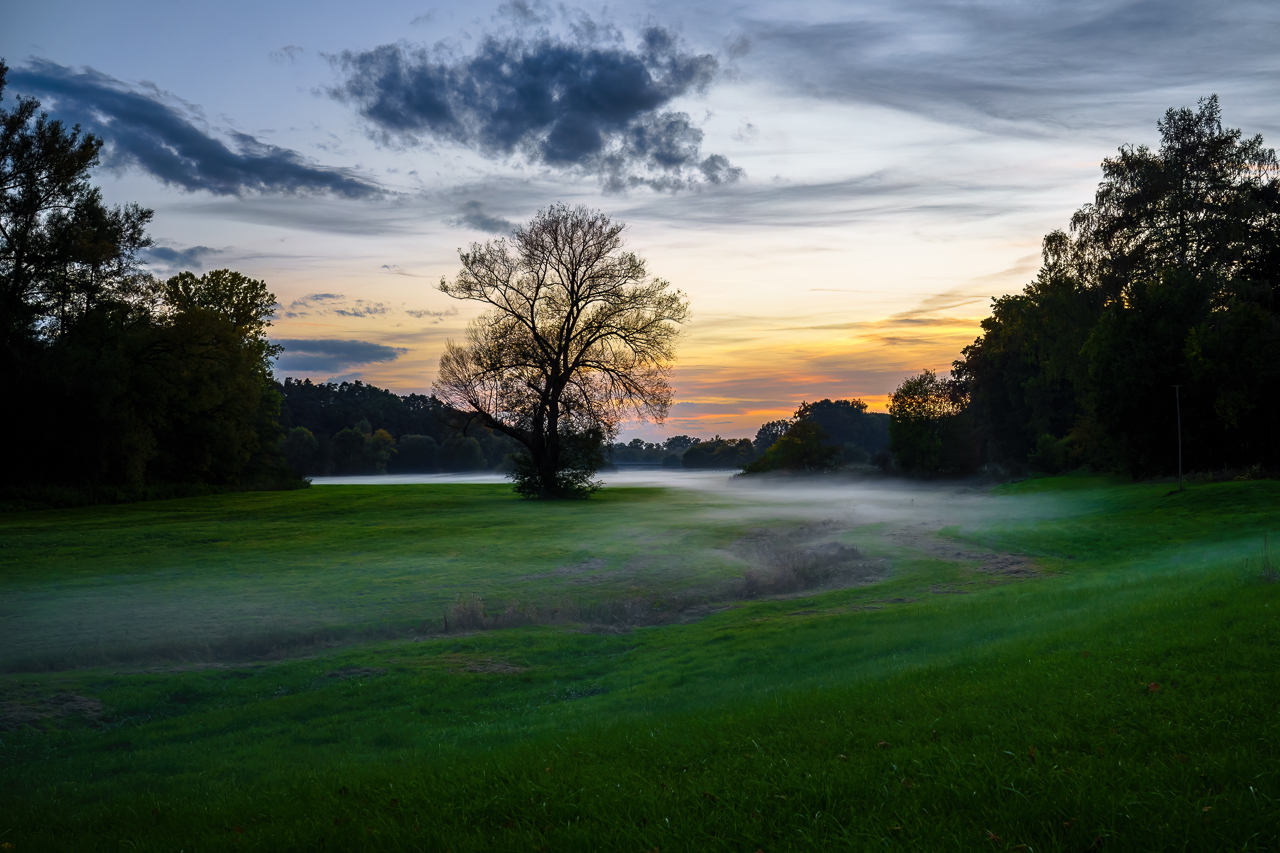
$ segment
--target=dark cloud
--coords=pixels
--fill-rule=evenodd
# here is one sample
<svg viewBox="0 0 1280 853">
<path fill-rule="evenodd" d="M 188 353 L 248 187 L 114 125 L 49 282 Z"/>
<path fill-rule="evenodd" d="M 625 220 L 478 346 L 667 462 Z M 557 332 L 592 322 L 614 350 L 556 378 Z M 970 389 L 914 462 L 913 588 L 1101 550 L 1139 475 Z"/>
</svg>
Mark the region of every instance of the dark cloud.
<svg viewBox="0 0 1280 853">
<path fill-rule="evenodd" d="M 276 361 L 274 371 L 279 376 L 294 374 L 312 375 L 321 373 L 334 374 L 367 364 L 391 362 L 408 352 L 406 348 L 392 347 L 370 342 L 353 340 L 292 339 L 279 339 L 272 342 L 284 346 L 284 351 Z"/>
<path fill-rule="evenodd" d="M 138 167 L 167 184 L 189 191 L 205 191 L 218 195 L 239 196 L 249 192 L 290 194 L 328 192 L 354 199 L 380 195 L 381 188 L 348 170 L 318 166 L 292 150 L 264 143 L 249 134 L 230 132 L 236 150 L 200 129 L 190 118 L 188 109 L 180 109 L 162 99 L 161 92 L 140 92 L 109 76 L 88 68 L 78 72 L 45 60 L 36 59 L 10 73 L 10 83 L 16 91 L 41 97 L 52 114 L 101 136 L 107 143 L 103 158 L 107 166 L 118 168 Z"/>
<path fill-rule="evenodd" d="M 353 104 L 383 141 L 410 144 L 439 141 L 465 146 L 493 159 L 521 155 L 534 164 L 598 174 L 608 191 L 644 185 L 659 189 L 678 189 L 701 183 L 731 183 L 744 175 L 721 155 L 701 155 L 702 132 L 685 113 L 668 109 L 674 98 L 705 90 L 719 70 L 715 57 L 686 52 L 673 33 L 661 27 L 648 27 L 634 50 L 611 42 L 613 30 L 583 18 L 574 25 L 572 37 L 537 36 L 485 37 L 471 56 L 458 57 L 446 51 L 387 44 L 364 52 L 345 52 L 335 59 L 346 79 L 330 94 Z M 508 4 L 508 16 L 535 11 L 526 4 Z"/>
<path fill-rule="evenodd" d="M 846 9 L 840 19 L 811 22 L 759 18 L 746 25 L 753 47 L 749 64 L 794 90 L 828 99 L 882 105 L 953 123 L 1021 133 L 1054 133 L 1064 127 L 1113 126 L 1127 122 L 1140 104 L 1145 116 L 1152 102 L 1160 109 L 1187 101 L 1169 93 L 1191 89 L 1195 96 L 1232 88 L 1274 91 L 1274 76 L 1280 65 L 1274 46 L 1280 35 L 1280 6 L 1243 0 L 1204 3 L 1199 0 L 1099 0 L 1087 3 L 1063 3 L 1052 0 L 1005 4 L 954 3 L 949 0 L 865 0 Z"/>
<path fill-rule="evenodd" d="M 156 268 L 171 272 L 175 272 L 187 270 L 202 270 L 202 259 L 207 256 L 221 254 L 221 250 L 203 246 L 195 246 L 182 249 L 160 246 L 154 246 L 143 250 L 141 254 L 143 262 Z"/>
<path fill-rule="evenodd" d="M 516 227 L 513 223 L 503 218 L 493 216 L 485 212 L 481 203 L 476 201 L 470 201 L 463 204 L 458 216 L 449 220 L 449 224 L 459 227 L 464 227 L 495 234 L 508 234 Z"/>
</svg>

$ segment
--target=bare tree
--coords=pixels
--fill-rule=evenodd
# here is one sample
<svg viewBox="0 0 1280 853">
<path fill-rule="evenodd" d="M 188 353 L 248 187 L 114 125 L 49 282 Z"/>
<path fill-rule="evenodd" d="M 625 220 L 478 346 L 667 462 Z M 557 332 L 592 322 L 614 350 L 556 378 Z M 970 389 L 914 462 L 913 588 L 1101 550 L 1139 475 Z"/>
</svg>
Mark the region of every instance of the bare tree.
<svg viewBox="0 0 1280 853">
<path fill-rule="evenodd" d="M 673 399 L 668 378 L 681 325 L 689 315 L 687 298 L 663 279 L 649 278 L 643 258 L 624 250 L 623 227 L 597 211 L 556 205 L 539 212 L 528 225 L 515 228 L 511 237 L 473 245 L 460 255 L 463 268 L 452 283 L 442 279 L 438 289 L 451 296 L 485 303 L 489 309 L 469 324 L 464 343 L 447 342 L 434 392 L 454 407 L 473 413 L 481 424 L 510 436 L 525 446 L 514 476 L 519 493 L 542 498 L 586 495 L 596 487 L 590 479 L 603 463 L 602 442 L 616 436 L 618 424 L 628 416 L 662 422 Z"/>
</svg>

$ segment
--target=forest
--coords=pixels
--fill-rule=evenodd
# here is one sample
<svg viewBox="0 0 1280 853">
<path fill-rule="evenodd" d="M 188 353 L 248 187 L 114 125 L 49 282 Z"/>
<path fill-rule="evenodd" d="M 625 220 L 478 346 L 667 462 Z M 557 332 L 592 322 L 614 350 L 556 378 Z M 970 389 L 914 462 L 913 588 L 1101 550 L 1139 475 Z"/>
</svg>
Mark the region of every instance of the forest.
<svg viewBox="0 0 1280 853">
<path fill-rule="evenodd" d="M 1021 293 L 995 298 L 979 338 L 959 355 L 948 378 L 926 371 L 901 383 L 890 407 L 894 460 L 902 470 L 934 474 L 963 474 L 978 470 L 1058 472 L 1078 468 L 1119 472 L 1138 479 L 1177 473 L 1180 457 L 1186 471 L 1222 470 L 1264 473 L 1278 468 L 1280 404 L 1274 391 L 1280 375 L 1280 174 L 1275 153 L 1261 139 L 1223 126 L 1217 97 L 1201 99 L 1197 109 L 1170 109 L 1159 123 L 1160 147 L 1125 146 L 1103 162 L 1103 177 L 1093 201 L 1075 212 L 1066 231 L 1054 231 L 1043 239 L 1043 267 Z"/>
<path fill-rule="evenodd" d="M 267 338 L 275 300 L 263 283 L 227 270 L 157 279 L 142 267 L 138 254 L 152 243 L 145 231 L 153 212 L 136 205 L 107 206 L 88 175 L 99 162 L 102 140 L 50 118 L 32 98 L 19 98 L 12 109 L 0 110 L 0 369 L 9 381 L 7 416 L 0 420 L 0 440 L 15 450 L 0 477 L 8 499 L 63 489 L 62 499 L 77 502 L 159 496 L 229 488 L 287 488 L 301 483 L 279 454 L 279 398 L 271 385 L 271 362 L 279 350 Z M 0 61 L 0 96 L 8 69 Z"/>
<path fill-rule="evenodd" d="M 291 469 L 306 477 L 353 474 L 505 471 L 518 446 L 506 436 L 475 423 L 466 414 L 424 394 L 401 395 L 360 382 L 319 383 L 287 377 L 273 386 L 281 400 L 279 421 L 284 432 L 282 451 Z M 888 457 L 888 415 L 869 412 L 862 400 L 826 400 L 802 404 L 791 419 L 762 424 L 754 438 L 672 436 L 659 443 L 635 439 L 606 445 L 605 466 L 680 469 L 768 470 L 791 468 L 802 470 L 832 470 L 843 465 L 886 464 Z M 807 430 L 818 431 L 821 462 L 778 455 Z M 809 426 L 795 431 L 794 425 L 803 422 Z M 789 432 L 792 438 L 777 445 Z"/>
</svg>

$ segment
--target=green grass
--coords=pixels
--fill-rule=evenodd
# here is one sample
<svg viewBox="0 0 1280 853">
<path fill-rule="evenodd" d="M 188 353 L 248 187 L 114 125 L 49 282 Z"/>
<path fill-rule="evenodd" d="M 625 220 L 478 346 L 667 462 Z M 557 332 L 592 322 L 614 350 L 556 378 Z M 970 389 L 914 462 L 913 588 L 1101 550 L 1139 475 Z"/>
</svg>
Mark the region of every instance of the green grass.
<svg viewBox="0 0 1280 853">
<path fill-rule="evenodd" d="M 444 609 L 460 594 L 534 605 L 614 598 L 659 591 L 664 595 L 694 594 L 741 575 L 744 562 L 725 550 L 749 525 L 703 519 L 717 505 L 691 493 L 613 488 L 589 502 L 550 505 L 518 500 L 507 486 L 322 486 L 307 491 L 241 494 L 87 509 L 0 516 L 0 575 L 5 589 L 0 611 L 0 667 L 12 669 L 151 657 L 160 652 L 199 655 L 203 650 L 254 649 L 360 634 L 378 636 L 439 628 Z"/>
<path fill-rule="evenodd" d="M 24 850 L 712 850 L 855 849 L 996 850 L 1275 850 L 1279 845 L 1280 585 L 1259 582 L 1254 571 L 1264 531 L 1280 530 L 1280 488 L 1269 482 L 1194 485 L 1185 492 L 1085 478 L 1053 478 L 1004 487 L 944 534 L 968 544 L 1032 555 L 1045 575 L 1001 584 L 880 539 L 884 525 L 864 524 L 843 537 L 894 562 L 884 583 L 787 600 L 744 602 L 696 621 L 614 633 L 585 633 L 568 624 L 465 635 L 354 642 L 299 658 L 191 669 L 133 664 L 6 676 L 0 702 L 20 704 L 66 692 L 98 698 L 106 708 L 97 724 L 74 718 L 0 735 L 0 843 Z M 417 605 L 435 607 L 459 590 L 489 597 L 654 594 L 673 587 L 709 590 L 742 569 L 730 546 L 753 527 L 778 523 L 740 500 L 644 490 L 605 491 L 597 501 L 551 506 L 513 501 L 500 489 L 469 487 L 332 487 L 282 495 L 242 495 L 2 518 L 4 637 L 12 636 L 10 590 L 63 603 L 90 593 L 163 588 L 177 611 L 192 594 L 271 581 L 285 613 L 293 591 L 337 603 L 366 577 L 432 586 Z M 415 602 L 334 604 L 333 626 L 412 619 Z M 556 569 L 592 558 L 619 577 L 591 582 L 585 593 Z M 973 591 L 967 595 L 930 595 L 938 583 Z M 374 671 L 346 679 L 328 674 L 350 666 Z"/>
</svg>

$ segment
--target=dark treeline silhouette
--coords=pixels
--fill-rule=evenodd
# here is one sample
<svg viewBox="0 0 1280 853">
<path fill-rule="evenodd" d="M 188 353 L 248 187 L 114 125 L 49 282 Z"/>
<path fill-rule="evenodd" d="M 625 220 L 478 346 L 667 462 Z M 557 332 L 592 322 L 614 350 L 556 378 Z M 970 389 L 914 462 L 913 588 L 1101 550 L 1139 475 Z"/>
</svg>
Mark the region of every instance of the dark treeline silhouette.
<svg viewBox="0 0 1280 853">
<path fill-rule="evenodd" d="M 685 435 L 672 436 L 661 443 L 649 443 L 640 439 L 610 445 L 607 460 L 621 467 L 641 465 L 701 470 L 740 470 L 749 473 L 762 473 L 774 471 L 815 472 L 871 463 L 884 467 L 888 465 L 889 417 L 883 413 L 869 413 L 863 400 L 823 400 L 812 403 L 802 403 L 791 418 L 767 422 L 759 428 L 754 439 L 714 437 L 706 440 Z"/>
<path fill-rule="evenodd" d="M 98 162 L 102 140 L 49 118 L 32 99 L 20 98 L 12 109 L 0 109 L 0 371 L 8 382 L 5 418 L 0 418 L 0 440 L 13 451 L 0 469 L 0 484 L 6 501 L 70 503 L 189 493 L 203 489 L 279 487 L 300 484 L 279 456 L 278 396 L 272 388 L 268 366 L 276 351 L 265 335 L 275 300 L 263 283 L 224 269 L 198 277 L 188 272 L 161 282 L 140 268 L 139 251 L 151 245 L 145 229 L 153 213 L 136 205 L 107 207 L 88 173 Z M 0 98 L 8 68 L 0 61 Z"/>
<path fill-rule="evenodd" d="M 286 378 L 277 388 L 282 398 L 280 421 L 287 433 L 282 447 L 291 467 L 303 475 L 352 475 L 357 474 L 457 472 L 502 469 L 518 448 L 512 440 L 475 423 L 473 419 L 433 397 L 420 394 L 401 395 L 360 382 L 322 383 Z"/>
<path fill-rule="evenodd" d="M 803 402 L 791 419 L 772 421 L 761 426 L 752 445 L 756 458 L 747 460 L 743 469 L 750 474 L 784 471 L 815 473 L 853 466 L 865 466 L 870 463 L 883 467 L 888 465 L 889 417 L 885 413 L 868 413 L 866 404 L 860 400 L 836 400 L 824 399 L 813 403 Z"/>
<path fill-rule="evenodd" d="M 1174 386 L 1180 386 L 1183 459 L 1187 470 L 1252 468 L 1272 472 L 1279 470 L 1280 290 L 1280 171 L 1273 149 L 1222 125 L 1217 97 L 1201 100 L 1197 110 L 1171 108 L 1159 124 L 1159 149 L 1127 146 L 1103 163 L 1103 177 L 1093 202 L 1074 213 L 1068 232 L 1056 231 L 1045 237 L 1040 273 L 1021 293 L 996 299 L 981 336 L 956 360 L 949 380 L 925 373 L 905 381 L 892 398 L 893 448 L 900 467 L 925 473 L 962 473 L 986 466 L 1055 472 L 1085 465 L 1145 477 L 1176 473 L 1178 428 Z"/>
<path fill-rule="evenodd" d="M 690 469 L 739 469 L 750 463 L 755 456 L 752 440 L 745 438 L 737 439 L 721 437 L 717 435 L 710 440 L 698 442 L 683 452 L 682 467 Z"/>
<path fill-rule="evenodd" d="M 707 440 L 686 435 L 675 435 L 659 443 L 650 443 L 637 438 L 627 443 L 613 443 L 607 448 L 606 462 L 620 467 L 635 466 L 663 467 L 669 469 L 738 469 L 750 462 L 754 455 L 750 439 L 726 439 L 717 435 Z"/>
<path fill-rule="evenodd" d="M 884 467 L 887 463 L 889 418 L 886 414 L 868 412 L 866 404 L 860 400 L 836 400 L 824 399 L 813 403 L 803 402 L 791 419 L 768 422 L 759 429 L 753 445 L 758 457 L 745 468 L 746 473 L 753 474 L 773 471 L 820 472 L 874 463 Z"/>
<path fill-rule="evenodd" d="M 646 442 L 642 439 L 636 438 L 627 443 L 617 442 L 612 444 L 607 448 L 606 457 L 607 462 L 616 466 L 642 466 L 678 469 L 684 466 L 684 455 L 689 448 L 700 443 L 703 439 L 682 435 L 668 437 L 661 443 Z"/>
</svg>

